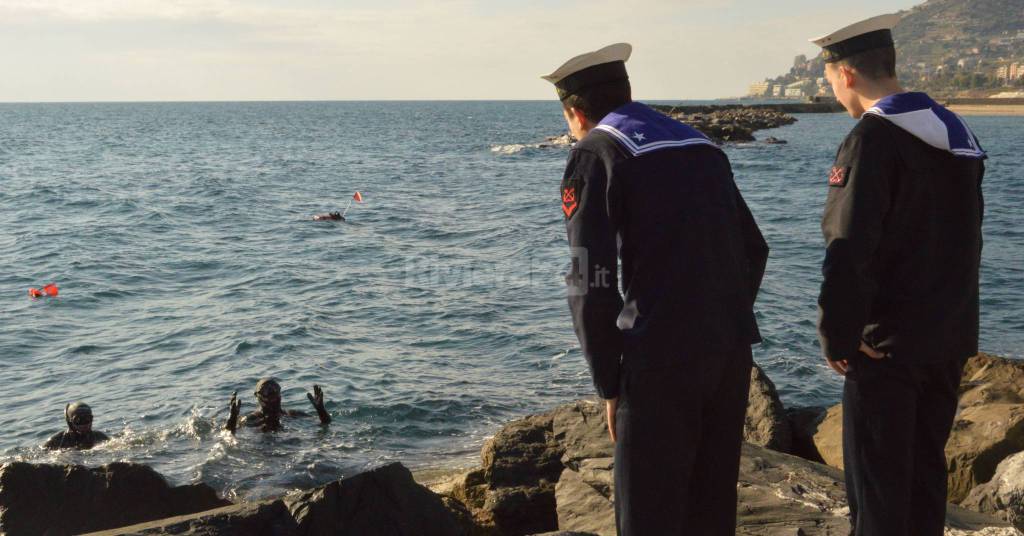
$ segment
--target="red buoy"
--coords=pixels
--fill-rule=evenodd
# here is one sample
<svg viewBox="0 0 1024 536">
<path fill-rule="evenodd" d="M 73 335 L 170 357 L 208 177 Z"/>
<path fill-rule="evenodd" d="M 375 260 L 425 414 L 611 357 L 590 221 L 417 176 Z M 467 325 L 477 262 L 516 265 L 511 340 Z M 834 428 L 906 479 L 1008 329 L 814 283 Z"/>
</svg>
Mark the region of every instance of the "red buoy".
<svg viewBox="0 0 1024 536">
<path fill-rule="evenodd" d="M 43 291 L 47 296 L 52 297 L 58 297 L 58 289 L 57 284 L 51 283 L 43 287 Z"/>
<path fill-rule="evenodd" d="M 44 296 L 43 292 L 38 289 L 34 288 L 30 288 L 28 292 L 29 296 L 33 298 L 38 298 Z"/>
</svg>

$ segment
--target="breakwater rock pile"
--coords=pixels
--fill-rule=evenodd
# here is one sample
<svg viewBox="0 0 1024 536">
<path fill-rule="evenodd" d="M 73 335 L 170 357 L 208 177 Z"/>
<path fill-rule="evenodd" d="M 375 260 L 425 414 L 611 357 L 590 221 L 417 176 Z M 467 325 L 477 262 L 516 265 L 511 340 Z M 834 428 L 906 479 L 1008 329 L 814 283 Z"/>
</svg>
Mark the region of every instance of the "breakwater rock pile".
<svg viewBox="0 0 1024 536">
<path fill-rule="evenodd" d="M 479 466 L 433 483 L 429 489 L 416 482 L 409 470 L 397 463 L 274 500 L 231 504 L 218 498 L 203 484 L 173 488 L 151 469 L 133 464 L 113 464 L 99 468 L 11 463 L 0 468 L 0 531 L 11 536 L 46 533 L 56 536 L 108 529 L 95 535 L 227 535 L 232 534 L 288 536 L 339 535 L 513 536 L 543 534 L 615 535 L 613 496 L 613 446 L 606 431 L 602 404 L 585 399 L 508 423 L 483 445 Z M 841 469 L 841 408 L 784 408 L 770 379 L 756 366 L 752 373 L 740 472 L 737 535 L 802 534 L 806 536 L 846 534 L 849 528 L 847 503 Z M 1024 527 L 1024 363 L 982 354 L 968 361 L 961 387 L 961 406 L 948 447 L 951 504 L 947 516 L 947 536 L 1024 536 L 1013 524 Z"/>
<path fill-rule="evenodd" d="M 771 129 L 795 123 L 797 119 L 786 113 L 772 109 L 748 107 L 712 107 L 691 109 L 687 108 L 681 109 L 675 107 L 658 106 L 654 107 L 664 113 L 695 128 L 717 142 L 755 142 L 754 132 L 758 130 Z"/>
</svg>

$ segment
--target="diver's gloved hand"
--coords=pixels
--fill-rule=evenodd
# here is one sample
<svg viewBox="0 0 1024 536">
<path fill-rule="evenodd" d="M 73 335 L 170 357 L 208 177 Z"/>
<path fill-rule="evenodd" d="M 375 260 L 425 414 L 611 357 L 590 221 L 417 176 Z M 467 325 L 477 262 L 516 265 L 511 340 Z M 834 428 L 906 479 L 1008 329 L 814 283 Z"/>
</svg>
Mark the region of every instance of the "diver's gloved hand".
<svg viewBox="0 0 1024 536">
<path fill-rule="evenodd" d="M 325 408 L 323 391 L 319 385 L 313 385 L 313 393 L 307 393 L 307 397 L 319 416 L 321 424 L 325 425 L 331 423 L 331 418 Z"/>
<path fill-rule="evenodd" d="M 237 428 L 241 404 L 241 401 L 237 399 L 237 391 L 233 392 L 233 393 L 229 403 L 229 417 L 224 429 L 234 433 Z"/>
</svg>

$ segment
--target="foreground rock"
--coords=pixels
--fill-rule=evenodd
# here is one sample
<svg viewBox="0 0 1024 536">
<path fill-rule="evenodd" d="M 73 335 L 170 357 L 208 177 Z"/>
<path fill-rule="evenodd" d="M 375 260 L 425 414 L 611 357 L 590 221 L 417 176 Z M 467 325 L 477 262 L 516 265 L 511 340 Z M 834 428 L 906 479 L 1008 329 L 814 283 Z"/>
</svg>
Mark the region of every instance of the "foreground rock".
<svg viewBox="0 0 1024 536">
<path fill-rule="evenodd" d="M 752 370 L 747 412 L 744 425 L 744 437 L 745 441 L 775 450 L 788 453 L 792 450 L 793 433 L 790 428 L 790 422 L 787 416 L 774 384 L 759 366 L 755 365 Z"/>
<path fill-rule="evenodd" d="M 531 416 L 511 423 L 497 433 L 483 449 L 481 468 L 460 475 L 445 492 L 467 505 L 479 524 L 479 534 L 516 535 L 551 532 L 558 530 L 602 535 L 615 535 L 613 467 L 613 446 L 605 430 L 603 408 L 596 403 L 580 401 L 541 415 Z M 849 529 L 845 490 L 841 472 L 826 466 L 748 443 L 744 445 L 740 472 L 737 534 L 750 535 L 794 534 L 817 535 L 845 535 Z M 985 535 L 1017 535 L 1004 521 L 950 506 L 948 526 L 969 535 L 989 526 Z M 755 382 L 751 389 L 765 389 L 765 385 Z M 531 515 L 513 515 L 517 510 Z"/>
<path fill-rule="evenodd" d="M 462 475 L 443 490 L 468 507 L 478 525 L 499 534 L 526 534 L 564 529 L 566 525 L 555 505 L 577 500 L 589 505 L 610 504 L 610 473 L 601 473 L 600 468 L 610 469 L 614 449 L 607 432 L 603 407 L 591 401 L 578 401 L 544 414 L 527 417 L 508 424 L 483 446 L 481 453 L 482 466 Z M 761 445 L 782 450 L 789 449 L 791 434 L 784 409 L 774 386 L 761 369 L 755 366 L 751 375 L 750 402 L 744 427 L 745 440 Z M 597 492 L 577 496 L 575 487 L 569 493 L 563 480 L 567 475 L 571 479 L 579 478 Z M 573 526 L 573 530 L 588 531 L 588 523 L 601 524 L 592 513 L 586 515 L 582 526 Z"/>
<path fill-rule="evenodd" d="M 329 484 L 314 490 L 293 494 L 278 500 L 237 505 L 199 514 L 128 527 L 102 533 L 103 536 L 126 535 L 218 535 L 241 534 L 259 536 L 350 536 L 373 535 L 406 536 L 463 536 L 470 533 L 446 507 L 441 498 L 415 482 L 410 471 L 400 464 L 394 463 Z"/>
<path fill-rule="evenodd" d="M 946 450 L 949 467 L 949 501 L 958 503 L 967 497 L 971 489 L 992 479 L 1000 462 L 1012 454 L 1024 451 L 1024 362 L 981 354 L 970 359 L 965 368 L 960 389 L 959 411 Z M 813 427 L 813 442 L 818 455 L 829 465 L 839 468 L 843 467 L 841 440 L 842 428 L 842 406 L 836 404 Z"/>
<path fill-rule="evenodd" d="M 961 504 L 966 508 L 981 512 L 991 513 L 1013 524 L 1019 528 L 1024 529 L 1024 452 L 1020 452 L 1002 461 L 998 466 L 995 474 L 990 481 L 971 490 L 968 496 Z"/>
<path fill-rule="evenodd" d="M 10 536 L 46 534 L 52 536 L 76 534 L 133 524 L 142 521 L 163 518 L 207 510 L 231 504 L 218 498 L 214 490 L 205 484 L 171 487 L 161 475 L 147 466 L 125 463 L 114 463 L 91 469 L 81 466 L 39 465 L 17 462 L 0 466 L 0 531 Z"/>
</svg>

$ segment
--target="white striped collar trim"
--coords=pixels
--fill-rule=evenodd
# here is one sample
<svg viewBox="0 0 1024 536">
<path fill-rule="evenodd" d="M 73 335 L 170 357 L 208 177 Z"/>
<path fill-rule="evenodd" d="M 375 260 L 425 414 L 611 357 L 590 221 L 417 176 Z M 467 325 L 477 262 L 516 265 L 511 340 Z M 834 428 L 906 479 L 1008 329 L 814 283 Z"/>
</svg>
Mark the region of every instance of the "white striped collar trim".
<svg viewBox="0 0 1024 536">
<path fill-rule="evenodd" d="M 705 138 L 695 138 L 680 140 L 671 140 L 655 142 L 643 145 L 637 145 L 631 138 L 612 126 L 608 125 L 598 125 L 593 129 L 604 131 L 611 135 L 626 147 L 630 151 L 633 156 L 637 156 L 660 149 L 689 146 L 694 145 L 709 145 L 719 150 L 721 148 L 709 139 Z"/>
</svg>

